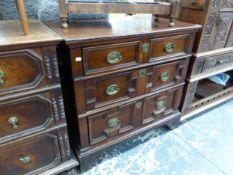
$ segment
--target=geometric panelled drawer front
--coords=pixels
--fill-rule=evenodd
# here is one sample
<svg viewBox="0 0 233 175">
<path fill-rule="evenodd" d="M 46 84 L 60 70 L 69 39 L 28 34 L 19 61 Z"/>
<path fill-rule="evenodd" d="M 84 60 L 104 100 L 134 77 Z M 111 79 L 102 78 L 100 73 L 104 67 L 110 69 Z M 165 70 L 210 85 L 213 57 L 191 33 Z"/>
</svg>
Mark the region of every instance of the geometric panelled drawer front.
<svg viewBox="0 0 233 175">
<path fill-rule="evenodd" d="M 173 36 L 165 38 L 161 38 L 153 39 L 151 41 L 151 48 L 150 57 L 150 61 L 155 61 L 159 59 L 161 59 L 166 56 L 169 57 L 167 56 L 171 57 L 174 53 L 174 55 L 185 55 L 188 47 L 186 47 L 187 41 L 186 38 L 187 40 L 188 35 L 180 35 L 178 36 Z"/>
<path fill-rule="evenodd" d="M 76 98 L 77 104 L 78 114 L 83 113 L 89 110 L 95 109 L 101 107 L 114 103 L 130 99 L 140 95 L 142 95 L 146 92 L 148 93 L 153 92 L 159 89 L 183 83 L 186 75 L 187 67 L 190 59 L 182 60 L 156 66 L 146 67 L 148 68 L 137 69 L 132 71 L 120 73 L 82 81 L 75 81 L 75 88 Z M 83 93 L 85 95 L 82 97 Z M 85 100 L 80 100 L 82 98 Z"/>
<path fill-rule="evenodd" d="M 87 80 L 83 83 L 85 85 L 80 85 L 81 83 L 80 82 L 76 82 L 76 87 L 78 88 L 75 88 L 77 95 L 84 87 L 85 99 L 87 99 L 79 102 L 86 103 L 87 109 L 88 110 L 90 110 L 105 105 L 115 102 L 124 100 L 135 96 L 135 83 L 137 74 L 136 70 L 131 72 L 126 72 L 109 76 L 105 76 L 98 78 Z M 77 98 L 81 98 L 78 95 Z"/>
<path fill-rule="evenodd" d="M 54 97 L 53 96 L 50 101 L 50 95 L 52 96 L 52 92 L 49 92 L 42 94 L 11 101 L 9 102 L 0 103 L 0 141 L 5 138 L 12 139 L 12 136 L 20 136 L 24 133 L 25 134 L 30 134 L 49 127 L 54 125 L 54 121 L 58 121 L 59 120 L 64 119 L 63 102 L 61 97 Z"/>
<path fill-rule="evenodd" d="M 153 95 L 131 103 L 119 106 L 106 111 L 95 114 L 88 117 L 88 123 L 90 143 L 92 145 L 106 140 L 111 138 L 115 136 L 121 135 L 130 131 L 141 125 L 141 120 L 143 125 L 148 123 L 155 122 L 163 119 L 172 114 L 178 111 L 178 108 L 180 104 L 182 94 L 183 86 L 180 87 L 171 89 L 158 93 L 160 94 Z"/>
<path fill-rule="evenodd" d="M 153 91 L 166 87 L 178 84 L 184 82 L 184 77 L 185 79 L 188 63 L 188 59 L 185 60 L 177 61 L 169 63 L 156 66 L 149 68 L 148 77 L 148 84 L 151 85 L 147 87 L 151 87 L 151 91 Z"/>
<path fill-rule="evenodd" d="M 136 42 L 131 42 L 114 44 L 98 46 L 88 47 L 83 48 L 83 55 L 84 69 L 86 74 L 94 73 L 97 72 L 104 71 L 121 68 L 123 67 L 137 65 L 138 60 L 139 48 L 139 42 L 135 41 Z"/>
<path fill-rule="evenodd" d="M 35 88 L 39 86 L 44 86 L 48 84 L 48 80 L 53 78 L 53 74 L 57 78 L 59 77 L 57 65 L 56 54 L 49 58 L 45 56 L 45 59 L 42 59 L 41 50 L 39 49 L 31 49 L 29 50 L 22 50 L 11 52 L 0 53 L 0 93 L 1 95 L 18 91 Z M 53 50 L 53 48 L 50 49 Z"/>
<path fill-rule="evenodd" d="M 47 170 L 52 168 L 61 162 L 61 158 L 59 149 L 58 140 L 57 136 L 52 134 L 46 134 L 41 136 L 40 136 L 21 142 L 11 144 L 6 147 L 0 147 L 0 153 L 1 157 L 0 162 L 0 174 L 3 175 L 12 175 L 33 174 L 37 174 L 41 171 Z"/>
<path fill-rule="evenodd" d="M 156 122 L 160 120 L 161 120 L 177 111 L 181 100 L 183 87 L 179 87 L 179 88 L 172 89 L 165 91 L 162 92 L 158 94 L 147 97 L 144 100 L 144 105 L 142 119 L 142 124 L 148 124 L 146 123 Z"/>
<path fill-rule="evenodd" d="M 136 105 L 135 103 L 130 103 L 132 104 L 128 104 L 117 107 L 110 110 L 93 115 L 88 117 L 90 143 L 93 144 L 100 142 L 107 139 L 124 133 L 131 130 L 135 127 L 136 123 L 135 115 Z"/>
</svg>

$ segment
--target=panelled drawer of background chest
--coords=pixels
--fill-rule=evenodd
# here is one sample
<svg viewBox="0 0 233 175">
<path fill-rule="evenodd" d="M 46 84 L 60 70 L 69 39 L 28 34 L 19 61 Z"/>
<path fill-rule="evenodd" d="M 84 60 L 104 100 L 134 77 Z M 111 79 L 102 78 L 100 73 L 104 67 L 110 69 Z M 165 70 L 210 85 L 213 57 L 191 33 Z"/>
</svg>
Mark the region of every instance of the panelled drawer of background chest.
<svg viewBox="0 0 233 175">
<path fill-rule="evenodd" d="M 31 89 L 42 87 L 52 84 L 59 83 L 59 75 L 57 62 L 56 49 L 55 47 L 48 47 L 44 48 L 38 48 L 23 50 L 5 52 L 1 52 L 0 55 L 0 96 L 6 94 L 18 92 L 26 90 Z"/>
<path fill-rule="evenodd" d="M 44 130 L 57 124 L 63 122 L 65 122 L 65 118 L 64 107 L 62 96 L 60 90 L 50 90 L 52 91 L 41 94 L 26 97 L 18 99 L 5 102 L 0 102 L 0 142 L 7 139 L 7 140 L 32 134 L 33 133 Z"/>
<path fill-rule="evenodd" d="M 140 42 L 136 41 L 135 42 L 131 42 L 114 44 L 97 46 L 89 47 L 85 47 L 82 49 L 83 59 L 84 70 L 85 74 L 89 74 L 103 71 L 107 71 L 115 69 L 119 69 L 119 68 L 132 66 L 138 64 L 139 54 L 139 48 Z"/>
<path fill-rule="evenodd" d="M 178 111 L 178 107 L 180 106 L 181 96 L 182 98 L 183 85 L 182 87 L 170 89 L 162 92 L 158 94 L 153 95 L 145 98 L 144 101 L 144 105 L 142 117 L 142 124 L 147 124 L 152 122 L 156 122 L 161 120 Z"/>
<path fill-rule="evenodd" d="M 55 131 L 48 133 L 28 139 L 23 141 L 17 142 L 2 146 L 0 146 L 0 153 L 1 157 L 0 162 L 0 175 L 14 175 L 31 174 L 35 175 L 55 167 L 64 160 L 66 160 L 65 156 L 70 156 L 70 149 L 67 135 L 60 135 L 65 131 Z M 61 156 L 63 151 L 65 155 Z"/>
</svg>

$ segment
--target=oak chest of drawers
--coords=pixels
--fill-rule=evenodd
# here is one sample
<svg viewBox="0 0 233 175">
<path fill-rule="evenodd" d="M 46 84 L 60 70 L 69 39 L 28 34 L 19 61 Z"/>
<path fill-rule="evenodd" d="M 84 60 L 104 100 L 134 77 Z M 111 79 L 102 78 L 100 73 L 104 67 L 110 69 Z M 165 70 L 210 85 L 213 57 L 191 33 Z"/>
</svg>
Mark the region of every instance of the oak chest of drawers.
<svg viewBox="0 0 233 175">
<path fill-rule="evenodd" d="M 73 156 L 70 148 L 68 135 L 66 125 L 66 120 L 58 67 L 56 49 L 57 45 L 62 39 L 40 22 L 34 21 L 30 21 L 31 32 L 29 36 L 23 36 L 23 32 L 18 29 L 20 24 L 15 21 L 2 21 L 0 25 L 0 156 L 0 174 L 15 175 L 30 174 L 43 175 L 56 174 L 71 169 L 79 164 Z"/>
<path fill-rule="evenodd" d="M 193 55 L 190 62 L 189 73 L 183 103 L 182 111 L 184 119 L 198 113 L 210 108 L 233 97 L 232 91 L 232 87 L 222 87 L 223 91 L 220 90 L 213 93 L 204 97 L 200 97 L 198 93 L 202 88 L 206 82 L 209 77 L 222 73 L 232 71 L 232 67 L 233 61 L 232 59 L 233 53 L 233 0 L 198 0 L 192 1 L 192 5 L 188 0 L 182 0 L 183 8 L 181 9 L 180 20 L 193 23 L 197 23 L 203 25 L 203 29 L 197 33 L 197 37 L 194 44 Z M 213 90 L 216 89 L 216 84 L 214 86 Z M 208 91 L 212 91 L 211 89 Z"/>
<path fill-rule="evenodd" d="M 62 75 L 63 91 L 65 95 L 66 109 L 69 114 L 69 124 L 74 148 L 80 163 L 81 172 L 89 169 L 101 156 L 105 150 L 111 147 L 157 126 L 166 125 L 171 127 L 180 121 L 180 113 L 179 109 L 183 88 L 184 82 L 196 32 L 201 27 L 198 25 L 191 25 L 187 23 L 177 22 L 175 27 L 167 27 L 167 22 L 164 18 L 158 22 L 154 23 L 150 15 L 138 15 L 116 18 L 110 16 L 108 20 L 82 20 L 71 23 L 68 29 L 61 29 L 58 23 L 48 23 L 48 26 L 63 37 L 65 41 L 58 49 Z"/>
</svg>

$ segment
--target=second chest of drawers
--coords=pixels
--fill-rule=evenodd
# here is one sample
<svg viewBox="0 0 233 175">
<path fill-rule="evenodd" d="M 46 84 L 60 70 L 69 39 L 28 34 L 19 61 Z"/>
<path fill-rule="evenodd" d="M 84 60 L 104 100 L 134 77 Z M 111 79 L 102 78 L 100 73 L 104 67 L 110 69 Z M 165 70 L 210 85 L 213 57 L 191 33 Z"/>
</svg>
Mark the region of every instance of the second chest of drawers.
<svg viewBox="0 0 233 175">
<path fill-rule="evenodd" d="M 0 156 L 0 174 L 15 175 L 36 175 L 51 175 L 58 174 L 64 171 L 70 170 L 78 165 L 78 161 L 74 157 L 70 148 L 63 98 L 61 88 L 56 49 L 57 45 L 62 39 L 40 22 L 36 21 L 30 21 L 30 26 L 32 30 L 29 36 L 23 36 L 18 28 L 19 24 L 15 21 L 2 21 L 0 25 L 2 27 L 0 31 L 1 38 L 0 45 Z"/>
</svg>

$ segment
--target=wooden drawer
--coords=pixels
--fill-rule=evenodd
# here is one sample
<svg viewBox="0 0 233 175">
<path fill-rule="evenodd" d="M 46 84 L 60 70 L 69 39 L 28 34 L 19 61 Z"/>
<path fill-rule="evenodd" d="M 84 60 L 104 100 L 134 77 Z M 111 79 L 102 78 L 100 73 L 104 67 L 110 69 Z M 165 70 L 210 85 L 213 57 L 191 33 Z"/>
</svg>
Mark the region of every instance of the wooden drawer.
<svg viewBox="0 0 233 175">
<path fill-rule="evenodd" d="M 59 75 L 57 62 L 56 49 L 55 47 L 48 47 L 40 49 L 41 48 L 34 49 L 22 50 L 7 52 L 1 52 L 0 55 L 0 96 L 6 94 L 41 87 L 48 85 L 48 84 L 59 83 Z"/>
<path fill-rule="evenodd" d="M 0 102 L 0 142 L 4 140 L 14 139 L 15 138 L 20 137 L 34 133 L 43 130 L 52 126 L 59 122 L 64 122 L 65 117 L 63 101 L 60 90 L 54 91 L 27 97 L 9 101 L 5 102 Z"/>
<path fill-rule="evenodd" d="M 149 68 L 148 79 L 148 88 L 149 86 L 151 90 L 149 91 L 154 91 L 159 89 L 178 84 L 184 82 L 184 80 L 186 76 L 189 59 L 187 59 L 185 60 L 177 61 L 162 65 L 156 66 Z"/>
<path fill-rule="evenodd" d="M 207 71 L 209 71 L 213 69 L 218 69 L 222 67 L 226 67 L 231 66 L 233 65 L 233 52 L 227 54 L 214 56 L 208 57 L 206 58 L 203 65 L 202 72 Z"/>
<path fill-rule="evenodd" d="M 161 120 L 167 117 L 177 111 L 179 106 L 180 106 L 180 103 L 182 95 L 183 87 L 179 87 L 181 88 L 176 88 L 161 92 L 161 93 L 147 97 L 144 100 L 144 105 L 142 117 L 142 124 L 147 124 L 152 122 L 156 122 Z"/>
<path fill-rule="evenodd" d="M 136 101 L 130 103 L 117 106 L 112 108 L 108 110 L 87 116 L 79 118 L 79 123 L 81 123 L 82 132 L 80 136 L 82 139 L 81 146 L 86 147 L 90 144 L 90 145 L 106 143 L 107 140 L 114 139 L 128 133 L 132 132 L 144 124 L 155 122 L 165 119 L 171 115 L 176 113 L 180 104 L 181 99 L 182 95 L 183 85 L 178 87 L 169 89 L 147 97 L 141 98 Z M 88 135 L 89 139 L 85 136 Z"/>
<path fill-rule="evenodd" d="M 140 42 L 136 41 L 135 42 L 131 42 L 115 44 L 97 46 L 89 47 L 84 47 L 82 50 L 83 60 L 84 70 L 85 74 L 89 74 L 98 72 L 114 70 L 115 69 L 119 69 L 119 68 L 132 66 L 138 64 L 139 48 L 139 43 Z"/>
<path fill-rule="evenodd" d="M 192 75 L 203 73 L 211 72 L 220 70 L 221 69 L 225 69 L 229 70 L 232 68 L 233 64 L 233 53 L 230 48 L 228 51 L 223 51 L 216 53 L 211 53 L 207 55 L 195 57 L 191 58 L 193 59 L 192 62 L 194 62 L 192 73 Z"/>
<path fill-rule="evenodd" d="M 104 76 L 99 78 L 92 79 L 84 81 L 77 81 L 75 85 L 76 99 L 77 103 L 79 103 L 78 108 L 83 110 L 80 112 L 85 112 L 86 110 L 90 110 L 117 102 L 125 100 L 135 96 L 136 94 L 136 83 L 137 75 L 138 71 L 132 71 L 130 72 L 126 72 L 118 74 L 108 76 Z"/>
<path fill-rule="evenodd" d="M 89 134 L 90 144 L 95 144 L 118 135 L 120 135 L 129 131 L 130 131 L 135 128 L 137 124 L 136 124 L 139 119 L 140 114 L 138 118 L 136 117 L 137 103 L 130 103 L 132 104 L 128 104 L 120 106 L 104 112 L 99 113 L 95 115 L 88 117 L 88 122 Z"/>
<path fill-rule="evenodd" d="M 3 146 L 0 147 L 0 174 L 14 175 L 33 174 L 39 174 L 44 171 L 52 168 L 56 166 L 61 163 L 61 159 L 66 160 L 65 156 L 70 156 L 70 149 L 68 145 L 68 139 L 67 134 L 63 135 L 59 131 L 59 133 L 54 131 L 43 135 L 37 136 L 33 138 L 19 142 L 14 143 Z M 61 152 L 64 152 L 64 155 L 62 156 Z M 63 140 L 66 138 L 66 142 Z"/>
<path fill-rule="evenodd" d="M 188 52 L 191 52 L 188 50 L 190 50 L 187 45 L 188 44 L 187 37 L 188 39 L 188 35 L 179 35 L 177 36 L 173 36 L 169 37 L 152 39 L 151 41 L 150 62 L 152 61 L 156 61 L 159 59 L 165 58 L 168 56 L 174 56 L 185 55 L 187 51 Z"/>
</svg>

